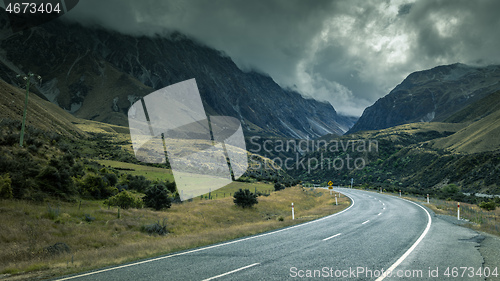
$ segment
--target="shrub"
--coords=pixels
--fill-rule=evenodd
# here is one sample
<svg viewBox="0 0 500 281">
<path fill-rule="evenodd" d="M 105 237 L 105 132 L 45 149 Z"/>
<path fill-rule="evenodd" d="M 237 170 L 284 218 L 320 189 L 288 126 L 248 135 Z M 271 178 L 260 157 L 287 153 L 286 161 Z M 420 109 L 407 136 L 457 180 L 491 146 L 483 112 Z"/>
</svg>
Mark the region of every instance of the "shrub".
<svg viewBox="0 0 500 281">
<path fill-rule="evenodd" d="M 495 210 L 496 208 L 496 203 L 494 201 L 490 201 L 488 202 L 482 202 L 479 204 L 479 208 L 480 207 L 486 210 L 491 211 Z"/>
<path fill-rule="evenodd" d="M 54 220 L 58 218 L 61 212 L 60 211 L 59 207 L 55 208 L 52 208 L 49 203 L 48 205 L 47 212 L 45 216 L 49 219 Z"/>
<path fill-rule="evenodd" d="M 84 214 L 83 220 L 90 223 L 94 221 L 95 219 L 95 217 L 93 217 L 89 214 Z"/>
<path fill-rule="evenodd" d="M 127 177 L 128 182 L 127 183 L 129 188 L 140 192 L 144 192 L 149 186 L 152 183 L 143 176 L 129 176 L 131 177 Z"/>
<path fill-rule="evenodd" d="M 13 197 L 13 194 L 11 185 L 12 181 L 9 174 L 8 173 L 2 176 L 0 174 L 0 199 L 9 199 Z"/>
<path fill-rule="evenodd" d="M 58 242 L 53 245 L 46 247 L 44 250 L 45 253 L 50 256 L 55 256 L 66 253 L 71 253 L 71 250 L 69 246 L 65 243 Z"/>
<path fill-rule="evenodd" d="M 279 221 L 284 221 L 284 217 L 282 216 L 280 216 L 276 219 Z"/>
<path fill-rule="evenodd" d="M 277 191 L 281 190 L 285 188 L 281 183 L 277 182 L 274 184 L 274 188 L 276 192 Z"/>
<path fill-rule="evenodd" d="M 104 177 L 93 173 L 87 173 L 78 183 L 80 190 L 80 192 L 83 196 L 92 197 L 96 199 L 100 199 L 107 198 L 117 193 L 117 189 L 108 185 L 108 182 L 104 180 Z"/>
<path fill-rule="evenodd" d="M 123 209 L 134 208 L 141 208 L 143 204 L 142 205 L 142 200 L 134 196 L 131 192 L 125 190 L 120 192 L 116 195 L 106 200 L 105 199 L 105 204 L 113 206 L 117 206 Z"/>
<path fill-rule="evenodd" d="M 454 194 L 459 192 L 460 190 L 458 186 L 454 184 L 450 184 L 446 186 L 441 190 L 446 194 Z"/>
<path fill-rule="evenodd" d="M 171 207 L 172 201 L 170 197 L 171 193 L 170 193 L 165 185 L 161 183 L 159 183 L 150 187 L 146 190 L 145 195 L 143 199 L 145 206 L 152 208 L 156 210 L 160 210 L 165 208 L 167 209 Z"/>
<path fill-rule="evenodd" d="M 168 232 L 166 224 L 166 219 L 163 219 L 162 223 L 159 222 L 159 221 L 153 224 L 145 225 L 141 227 L 141 231 L 148 233 L 150 235 L 157 235 L 164 236 L 164 235 L 168 234 Z"/>
<path fill-rule="evenodd" d="M 241 208 L 251 207 L 259 202 L 257 200 L 257 195 L 251 192 L 247 189 L 243 190 L 239 189 L 240 190 L 234 193 L 234 198 L 233 202 L 238 206 L 243 207 Z"/>
</svg>

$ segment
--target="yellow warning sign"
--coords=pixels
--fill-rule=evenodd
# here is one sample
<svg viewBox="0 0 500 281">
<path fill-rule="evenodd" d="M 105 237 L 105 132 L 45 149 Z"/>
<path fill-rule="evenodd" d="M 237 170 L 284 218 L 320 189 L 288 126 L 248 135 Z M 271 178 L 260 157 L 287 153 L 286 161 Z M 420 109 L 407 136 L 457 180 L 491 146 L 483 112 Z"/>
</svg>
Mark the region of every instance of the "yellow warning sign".
<svg viewBox="0 0 500 281">
<path fill-rule="evenodd" d="M 333 189 L 332 184 L 333 186 L 333 182 L 331 181 L 329 181 L 328 184 L 329 185 L 329 189 Z"/>
</svg>

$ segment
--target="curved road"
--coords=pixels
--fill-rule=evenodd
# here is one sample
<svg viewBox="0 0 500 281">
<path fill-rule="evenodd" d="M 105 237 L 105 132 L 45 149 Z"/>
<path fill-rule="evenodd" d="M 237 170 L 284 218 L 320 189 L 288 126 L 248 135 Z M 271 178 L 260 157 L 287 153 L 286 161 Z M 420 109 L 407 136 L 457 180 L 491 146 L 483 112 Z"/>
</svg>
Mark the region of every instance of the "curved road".
<svg viewBox="0 0 500 281">
<path fill-rule="evenodd" d="M 406 270 L 400 274 L 412 274 L 411 278 L 404 279 L 426 280 L 429 264 L 419 264 L 420 268 L 411 268 L 411 259 L 423 259 L 421 249 L 427 241 L 425 237 L 431 226 L 431 216 L 422 206 L 393 196 L 350 189 L 335 189 L 352 198 L 353 204 L 344 211 L 321 219 L 272 232 L 196 249 L 177 253 L 143 261 L 67 277 L 58 280 L 222 280 L 264 280 L 307 279 L 366 280 L 383 280 L 379 276 L 383 270 L 392 269 L 394 275 L 384 280 L 395 280 L 397 270 Z M 418 257 L 413 253 L 415 249 L 420 253 Z"/>
</svg>

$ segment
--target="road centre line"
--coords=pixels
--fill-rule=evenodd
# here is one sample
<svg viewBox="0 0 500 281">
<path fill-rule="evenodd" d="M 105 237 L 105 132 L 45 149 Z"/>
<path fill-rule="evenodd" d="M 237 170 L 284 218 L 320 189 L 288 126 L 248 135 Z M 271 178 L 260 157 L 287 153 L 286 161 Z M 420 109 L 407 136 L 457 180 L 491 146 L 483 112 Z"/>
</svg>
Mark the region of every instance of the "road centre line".
<svg viewBox="0 0 500 281">
<path fill-rule="evenodd" d="M 336 234 L 330 237 L 323 239 L 323 241 L 326 241 L 333 238 L 338 236 L 342 234 L 343 233 L 340 233 Z"/>
<path fill-rule="evenodd" d="M 363 225 L 369 222 L 371 220 L 368 220 L 364 222 L 361 224 Z"/>
<path fill-rule="evenodd" d="M 56 279 L 56 281 L 63 281 L 92 275 L 119 269 L 147 263 L 184 255 L 197 252 L 220 247 L 237 243 L 249 240 L 266 236 L 278 233 L 310 224 L 331 218 L 347 211 L 352 208 L 356 204 L 353 198 L 346 194 L 343 194 L 347 197 L 351 199 L 352 204 L 347 208 L 337 213 L 328 216 L 304 223 L 285 228 L 270 232 L 244 238 L 223 243 L 196 249 L 178 253 L 137 262 L 104 269 L 67 277 L 59 279 Z"/>
<path fill-rule="evenodd" d="M 256 263 L 243 267 L 227 272 L 207 279 L 205 279 L 202 281 L 207 281 L 216 279 L 233 273 L 249 268 L 261 264 L 259 263 Z"/>
</svg>

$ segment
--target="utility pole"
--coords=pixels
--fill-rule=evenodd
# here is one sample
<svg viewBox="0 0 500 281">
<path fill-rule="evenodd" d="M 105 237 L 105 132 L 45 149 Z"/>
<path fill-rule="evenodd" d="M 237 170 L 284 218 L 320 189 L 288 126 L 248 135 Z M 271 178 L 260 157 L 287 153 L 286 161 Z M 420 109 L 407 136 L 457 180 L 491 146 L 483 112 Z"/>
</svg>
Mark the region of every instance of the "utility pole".
<svg viewBox="0 0 500 281">
<path fill-rule="evenodd" d="M 21 131 L 20 136 L 20 146 L 22 147 L 23 146 L 25 127 L 28 101 L 29 93 L 29 89 L 32 76 L 33 77 L 35 77 L 41 82 L 42 79 L 40 75 L 36 75 L 30 72 L 29 71 L 28 75 L 19 75 L 15 76 L 18 78 L 22 77 L 23 81 L 25 81 L 26 85 L 26 92 L 24 108 L 23 115 Z"/>
</svg>

